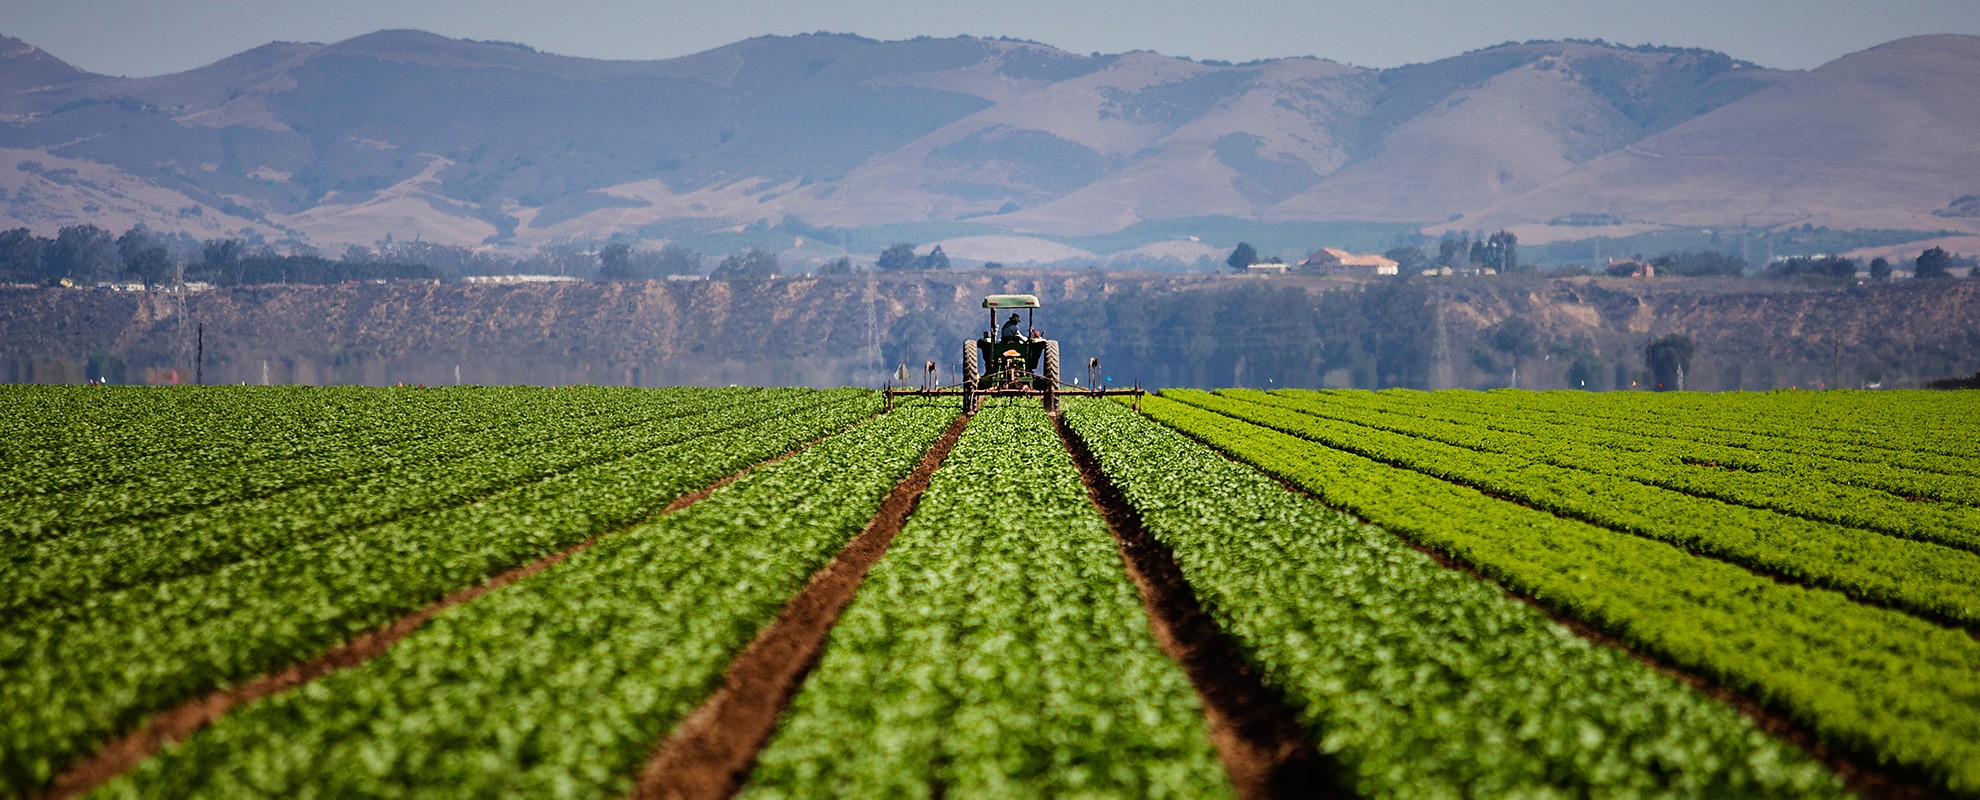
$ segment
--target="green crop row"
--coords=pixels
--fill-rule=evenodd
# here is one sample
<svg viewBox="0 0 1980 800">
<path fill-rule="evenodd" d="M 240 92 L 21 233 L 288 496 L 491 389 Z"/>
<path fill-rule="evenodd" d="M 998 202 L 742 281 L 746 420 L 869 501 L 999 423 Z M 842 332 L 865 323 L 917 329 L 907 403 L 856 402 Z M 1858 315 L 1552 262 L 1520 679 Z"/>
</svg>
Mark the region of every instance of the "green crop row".
<svg viewBox="0 0 1980 800">
<path fill-rule="evenodd" d="M 1836 592 L 1784 584 L 1725 563 L 1688 554 L 1676 547 L 1499 500 L 1465 487 L 1165 398 L 1152 398 L 1142 405 L 1153 418 L 1292 482 L 1331 504 L 1445 554 L 1560 612 L 1616 636 L 1633 647 L 1718 682 L 1805 725 L 1829 745 L 1901 771 L 1915 771 L 1949 791 L 1980 797 L 1980 653 L 1980 640 L 1894 611 L 1859 604 Z"/>
<path fill-rule="evenodd" d="M 885 557 L 875 567 L 829 637 L 827 648 L 750 777 L 747 797 L 1215 797 L 1231 793 L 1211 746 L 1195 693 L 1179 668 L 1159 651 L 1117 549 L 1046 414 L 1034 403 L 991 403 L 978 412 Z"/>
<path fill-rule="evenodd" d="M 624 794 L 655 744 L 719 684 L 728 662 L 864 524 L 955 415 L 953 410 L 910 404 L 729 484 L 694 506 L 610 538 L 525 581 L 442 613 L 376 660 L 239 710 L 100 791 L 111 797 L 274 796 L 608 797 Z"/>
<path fill-rule="evenodd" d="M 220 442 L 185 459 L 155 466 L 142 475 L 119 481 L 113 472 L 121 463 L 100 464 L 105 480 L 87 487 L 18 498 L 8 519 L 0 521 L 0 542 L 36 540 L 123 521 L 145 522 L 171 514 L 234 501 L 263 498 L 291 490 L 379 472 L 423 469 L 433 464 L 561 437 L 600 432 L 706 409 L 719 402 L 751 402 L 763 400 L 763 390 L 719 390 L 697 394 L 670 393 L 654 398 L 635 396 L 601 409 L 578 403 L 560 408 L 542 398 L 523 393 L 512 402 L 473 410 L 475 423 L 469 426 L 416 405 L 384 417 L 365 434 L 374 440 L 348 434 L 326 440 L 312 433 L 265 430 L 259 457 L 249 461 L 228 460 L 233 445 Z M 284 402 L 269 396 L 245 410 L 264 418 L 285 412 Z M 272 440 L 289 440 L 295 449 L 276 456 L 266 444 Z"/>
<path fill-rule="evenodd" d="M 1908 466 L 1931 464 L 1934 471 L 1980 475 L 1980 447 L 1972 443 L 1980 428 L 1976 428 L 1975 401 L 1959 392 L 1903 391 L 1849 391 L 1760 393 L 1628 392 L 1600 393 L 1509 393 L 1508 401 L 1534 404 L 1533 408 L 1577 416 L 1602 417 L 1624 426 L 1647 419 L 1709 433 L 1740 434 L 1763 440 L 1807 442 L 1824 449 L 1856 454 L 1868 463 L 1890 461 Z"/>
<path fill-rule="evenodd" d="M 1065 418 L 1156 539 L 1168 548 L 1204 606 L 1250 656 L 1266 680 L 1286 696 L 1321 746 L 1342 765 L 1349 788 L 1360 797 L 1648 796 L 1816 796 L 1841 794 L 1824 767 L 1755 727 L 1749 719 L 1627 655 L 1576 637 L 1533 608 L 1462 572 L 1447 569 L 1394 535 L 1285 490 L 1279 483 L 1114 403 L 1072 399 Z"/>
<path fill-rule="evenodd" d="M 573 470 L 459 505 L 358 530 L 317 537 L 272 556 L 239 561 L 207 573 L 101 592 L 78 604 L 36 610 L 0 632 L 0 793 L 20 793 L 42 784 L 61 766 L 157 710 L 229 683 L 258 676 L 307 659 L 344 639 L 404 616 L 452 591 L 590 538 L 650 518 L 676 497 L 877 413 L 880 400 L 868 392 L 724 431 Z"/>
<path fill-rule="evenodd" d="M 384 399 L 374 392 L 298 387 L 238 387 L 146 389 L 128 387 L 0 386 L 0 453 L 9 469 L 0 472 L 0 496 L 10 499 L 120 481 L 189 457 L 246 458 L 258 453 L 296 447 L 285 433 L 302 430 L 318 441 L 339 439 L 377 423 L 378 417 L 362 412 L 377 408 Z M 470 393 L 453 393 L 444 399 L 435 393 L 401 405 L 436 405 L 448 401 L 476 404 Z"/>
<path fill-rule="evenodd" d="M 1888 451 L 1842 456 L 1820 441 L 1807 437 L 1716 434 L 1699 428 L 1674 426 L 1656 414 L 1618 419 L 1565 414 L 1544 410 L 1544 402 L 1503 392 L 1465 397 L 1462 393 L 1383 392 L 1309 392 L 1288 390 L 1276 394 L 1410 416 L 1420 416 L 1530 436 L 1561 437 L 1610 452 L 1640 453 L 1672 464 L 1752 473 L 1763 501 L 1792 504 L 1798 495 L 1839 492 L 1870 505 L 1843 523 L 1878 529 L 1890 512 L 1906 517 L 1906 504 L 1938 506 L 1917 501 L 1930 500 L 1963 505 L 1936 512 L 1942 515 L 1965 515 L 1963 524 L 1972 525 L 1973 506 L 1980 505 L 1980 475 L 1907 467 Z M 1791 506 L 1768 505 L 1803 514 Z"/>
<path fill-rule="evenodd" d="M 1665 541 L 1761 571 L 1841 591 L 1852 597 L 1884 603 L 1930 618 L 1980 625 L 1980 555 L 1933 544 L 1889 537 L 1698 497 L 1613 475 L 1554 465 L 1544 458 L 1546 448 L 1570 448 L 1563 441 L 1521 448 L 1493 441 L 1491 432 L 1455 426 L 1431 426 L 1431 432 L 1401 432 L 1315 415 L 1343 413 L 1309 400 L 1290 400 L 1253 392 L 1234 392 L 1228 397 L 1180 391 L 1169 393 L 1175 399 L 1242 420 L 1611 529 Z M 1394 421 L 1397 428 L 1422 429 L 1423 424 Z"/>
<path fill-rule="evenodd" d="M 575 470 L 682 443 L 723 431 L 752 426 L 818 404 L 857 402 L 861 390 L 792 390 L 740 396 L 712 393 L 702 402 L 661 417 L 613 429 L 562 434 L 557 425 L 490 432 L 474 438 L 483 446 L 476 451 L 421 455 L 410 463 L 155 520 L 130 522 L 0 549 L 16 561 L 18 578 L 0 586 L 0 621 L 16 619 L 27 610 L 84 602 L 104 591 L 206 573 L 240 561 L 269 557 L 326 536 L 344 535 L 449 506 L 458 505 Z"/>
<path fill-rule="evenodd" d="M 231 474 L 242 467 L 365 448 L 389 448 L 405 442 L 530 422 L 547 416 L 578 417 L 619 411 L 632 406 L 695 397 L 699 391 L 663 390 L 647 394 L 621 389 L 544 390 L 527 387 L 382 391 L 356 387 L 183 387 L 171 389 L 47 387 L 0 387 L 0 427 L 9 428 L 7 469 L 0 471 L 0 497 L 15 500 L 78 492 L 111 492 L 126 484 L 210 483 L 214 472 Z"/>
</svg>

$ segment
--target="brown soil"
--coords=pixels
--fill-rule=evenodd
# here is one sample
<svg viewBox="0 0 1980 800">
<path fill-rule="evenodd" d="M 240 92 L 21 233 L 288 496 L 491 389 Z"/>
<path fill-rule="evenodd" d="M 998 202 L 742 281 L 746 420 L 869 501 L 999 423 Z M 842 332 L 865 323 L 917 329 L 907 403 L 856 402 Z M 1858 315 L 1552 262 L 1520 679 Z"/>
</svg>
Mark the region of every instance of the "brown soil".
<svg viewBox="0 0 1980 800">
<path fill-rule="evenodd" d="M 672 735 L 658 746 L 637 779 L 632 796 L 641 800 L 663 798 L 729 798 L 739 791 L 782 714 L 818 660 L 828 634 L 872 566 L 883 555 L 916 506 L 930 479 L 959 438 L 969 418 L 959 416 L 923 457 L 915 469 L 892 490 L 870 522 L 827 566 L 820 570 L 777 616 L 729 664 L 720 688 L 684 719 Z"/>
<path fill-rule="evenodd" d="M 67 767 L 39 798 L 43 800 L 64 800 L 82 795 L 128 771 L 167 743 L 180 742 L 240 705 L 288 691 L 336 671 L 356 667 L 380 655 L 443 610 L 504 587 L 542 571 L 612 535 L 645 524 L 651 517 L 626 528 L 602 533 L 553 554 L 494 576 L 482 583 L 456 591 L 384 627 L 357 636 L 307 661 L 229 688 L 215 690 L 157 714 L 142 727 L 108 743 L 101 750 Z M 781 461 L 816 444 L 828 435 L 761 463 L 753 465 L 670 502 L 656 517 L 686 508 L 755 469 Z"/>
<path fill-rule="evenodd" d="M 1773 709 L 1740 694 L 1716 680 L 1688 670 L 1661 657 L 1638 650 L 1624 640 L 1592 626 L 1511 587 L 1446 554 L 1420 544 L 1404 535 L 1390 531 L 1398 540 L 1441 564 L 1501 589 L 1504 594 L 1547 615 L 1549 619 L 1585 639 L 1615 649 L 1747 715 L 1762 729 L 1796 746 L 1831 768 L 1852 791 L 1870 800 L 1924 800 L 1949 797 L 1944 791 L 1934 788 L 1926 778 L 1879 766 L 1873 758 L 1842 752 L 1824 743 L 1810 728 Z M 1280 483 L 1287 490 L 1347 514 L 1289 479 L 1253 466 L 1191 435 L 1190 437 L 1227 459 L 1252 468 Z M 1755 572 L 1762 577 L 1774 577 Z"/>
<path fill-rule="evenodd" d="M 1083 442 L 1060 422 L 1059 433 L 1078 468 L 1091 500 L 1104 517 L 1119 546 L 1126 568 L 1138 588 L 1152 629 L 1165 654 L 1182 666 L 1201 697 L 1210 736 L 1238 796 L 1247 800 L 1290 797 L 1351 797 L 1340 787 L 1340 767 L 1318 751 L 1282 695 L 1265 684 L 1246 659 L 1239 645 L 1204 611 L 1169 550 L 1147 533 L 1138 514 L 1100 469 Z"/>
</svg>

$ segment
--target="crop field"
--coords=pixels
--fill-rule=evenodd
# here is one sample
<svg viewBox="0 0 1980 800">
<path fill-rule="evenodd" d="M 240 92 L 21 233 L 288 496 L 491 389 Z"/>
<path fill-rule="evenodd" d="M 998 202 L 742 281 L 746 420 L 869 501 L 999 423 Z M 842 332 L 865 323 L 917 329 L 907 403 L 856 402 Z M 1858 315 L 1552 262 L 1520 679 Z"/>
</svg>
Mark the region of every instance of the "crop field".
<svg viewBox="0 0 1980 800">
<path fill-rule="evenodd" d="M 894 400 L 860 389 L 4 387 L 0 398 L 0 798 L 117 797 L 1840 797 L 1980 797 L 1980 398 L 1961 392 L 1663 393 L 1170 390 L 1140 400 L 1066 397 L 1052 414 L 1035 401 L 1001 397 L 968 415 L 951 399 Z"/>
</svg>

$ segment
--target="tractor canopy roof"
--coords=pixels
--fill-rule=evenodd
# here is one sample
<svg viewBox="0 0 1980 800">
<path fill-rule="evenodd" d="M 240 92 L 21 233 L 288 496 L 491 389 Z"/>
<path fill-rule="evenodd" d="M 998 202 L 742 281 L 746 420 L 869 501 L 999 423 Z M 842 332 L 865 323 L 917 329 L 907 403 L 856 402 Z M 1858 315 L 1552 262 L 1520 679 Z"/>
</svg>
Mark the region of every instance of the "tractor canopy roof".
<svg viewBox="0 0 1980 800">
<path fill-rule="evenodd" d="M 1040 308 L 1040 302 L 1035 295 L 1027 294 L 993 294 L 985 297 L 982 307 L 989 309 L 1005 309 Z"/>
</svg>

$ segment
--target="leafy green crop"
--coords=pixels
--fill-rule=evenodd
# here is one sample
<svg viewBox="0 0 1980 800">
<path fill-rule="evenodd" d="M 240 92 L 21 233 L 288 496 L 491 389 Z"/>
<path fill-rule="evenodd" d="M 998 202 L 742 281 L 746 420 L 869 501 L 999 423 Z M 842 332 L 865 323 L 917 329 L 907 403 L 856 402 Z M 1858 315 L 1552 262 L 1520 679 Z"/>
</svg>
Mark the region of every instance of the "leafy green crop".
<svg viewBox="0 0 1980 800">
<path fill-rule="evenodd" d="M 1696 557 L 1668 544 L 1610 530 L 1493 498 L 1478 491 L 1168 399 L 1153 398 L 1142 405 L 1153 418 L 1297 484 L 1327 502 L 1448 555 L 1529 596 L 1663 659 L 1712 678 L 1805 724 L 1829 744 L 1902 770 L 1915 770 L 1957 794 L 1980 795 L 1980 640 L 1899 612 L 1867 606 L 1832 591 L 1786 585 L 1723 562 Z"/>
<path fill-rule="evenodd" d="M 736 480 L 692 507 L 615 536 L 515 585 L 450 609 L 374 661 L 237 711 L 99 792 L 100 796 L 525 796 L 600 797 L 624 794 L 653 747 L 719 683 L 727 663 L 862 526 L 954 416 L 954 410 L 911 404 Z"/>
<path fill-rule="evenodd" d="M 993 402 L 978 412 L 886 556 L 875 567 L 831 634 L 826 649 L 745 788 L 748 797 L 1213 797 L 1230 793 L 1209 741 L 1195 693 L 1179 668 L 1159 651 L 1117 550 L 1047 417 L 1035 403 Z"/>
<path fill-rule="evenodd" d="M 258 390 L 258 402 L 238 404 L 235 413 L 254 424 L 244 439 L 174 430 L 170 435 L 205 444 L 201 449 L 131 457 L 104 455 L 78 466 L 97 475 L 94 481 L 75 487 L 37 486 L 12 499 L 16 512 L 0 522 L 0 545 L 42 540 L 119 523 L 147 523 L 169 515 L 247 500 L 284 501 L 301 489 L 317 493 L 335 491 L 340 483 L 402 471 L 421 470 L 557 438 L 622 429 L 645 422 L 709 410 L 711 403 L 762 401 L 802 393 L 795 390 L 727 389 L 688 394 L 674 389 L 644 394 L 505 389 L 467 392 L 396 392 L 405 405 L 392 409 L 347 410 L 330 403 L 349 389 Z M 71 432 L 59 426 L 107 425 L 99 409 L 64 409 L 78 418 L 49 423 L 27 434 L 34 439 L 57 439 Z M 125 422 L 98 436 L 125 445 L 160 436 L 161 424 Z M 9 471 L 1 483 L 32 483 L 44 474 Z M 348 428 L 319 432 L 330 420 L 361 414 Z M 149 398 L 162 409 L 174 395 L 154 390 Z M 427 397 L 458 397 L 462 402 L 435 403 Z"/>
<path fill-rule="evenodd" d="M 1732 710 L 1614 649 L 1588 643 L 1549 621 L 1544 614 L 1459 571 L 1447 569 L 1390 534 L 1287 491 L 1277 482 L 1112 403 L 1071 399 L 1065 417 L 1156 538 L 1167 546 L 1210 614 L 1243 646 L 1268 682 L 1285 694 L 1324 749 L 1342 764 L 1352 791 L 1363 797 L 1548 796 L 1822 796 L 1841 792 L 1824 769 Z"/>
<path fill-rule="evenodd" d="M 1756 569 L 1899 607 L 1928 618 L 1980 624 L 1980 555 L 1928 543 L 1900 539 L 1698 497 L 1609 473 L 1558 466 L 1552 453 L 1577 450 L 1574 444 L 1557 440 L 1510 445 L 1487 430 L 1395 419 L 1376 427 L 1334 417 L 1362 418 L 1312 400 L 1290 400 L 1254 392 L 1237 392 L 1228 397 L 1177 392 L 1171 396 L 1219 413 L 1619 531 L 1657 538 Z"/>
<path fill-rule="evenodd" d="M 300 662 L 350 636 L 379 627 L 460 588 L 589 538 L 651 517 L 677 496 L 872 415 L 880 405 L 874 394 L 853 389 L 813 394 L 804 408 L 773 404 L 766 412 L 740 406 L 678 421 L 676 429 L 624 451 L 579 436 L 569 452 L 547 451 L 519 464 L 564 463 L 535 479 L 376 524 L 316 531 L 241 560 L 218 548 L 216 568 L 84 595 L 75 602 L 40 607 L 0 628 L 0 754 L 0 788 L 17 793 L 43 784 L 65 763 L 157 710 L 215 688 Z M 173 540 L 161 539 L 126 557 L 172 561 Z M 265 537 L 251 518 L 215 536 Z M 366 504 L 366 495 L 345 497 L 346 508 Z M 70 564 L 84 584 L 92 577 L 83 565 Z M 721 393 L 710 393 L 708 401 L 722 407 Z"/>
<path fill-rule="evenodd" d="M 1467 404 L 1478 399 L 1519 409 L 1522 415 L 1552 415 L 1638 430 L 1665 429 L 1684 437 L 1708 437 L 1758 449 L 1824 453 L 1828 456 L 1937 472 L 1980 477 L 1980 416 L 1976 416 L 1976 400 L 1966 393 L 1923 391 L 1778 391 L 1761 393 L 1629 392 L 1455 392 L 1440 393 L 1438 403 Z M 1407 397 L 1410 392 L 1383 392 Z"/>
<path fill-rule="evenodd" d="M 1387 391 L 1379 393 L 1328 392 L 1330 396 L 1346 399 L 1363 398 L 1388 405 L 1491 415 L 1496 423 L 1563 426 L 1609 434 L 1621 434 L 1695 444 L 1717 453 L 1745 453 L 1778 465 L 1795 465 L 1794 471 L 1841 479 L 1851 485 L 1883 487 L 1892 479 L 1934 481 L 1948 478 L 1961 482 L 1966 492 L 1980 485 L 1980 465 L 1973 457 L 1894 449 L 1885 435 L 1914 425 L 1958 436 L 1961 418 L 1973 414 L 1972 401 L 1926 404 L 1916 392 L 1834 393 L 1862 422 L 1876 426 L 1862 442 L 1838 441 L 1812 421 L 1784 430 L 1752 431 L 1733 428 L 1752 419 L 1774 416 L 1733 395 L 1723 408 L 1707 406 L 1677 410 L 1661 408 L 1604 410 L 1595 404 L 1577 401 L 1587 393 L 1528 392 L 1438 393 Z M 1854 439 L 1857 434 L 1832 434 Z M 1897 411 L 1915 406 L 1908 414 Z"/>
<path fill-rule="evenodd" d="M 1653 434 L 1662 422 L 1653 415 L 1636 417 L 1622 431 L 1580 421 L 1550 422 L 1543 416 L 1496 403 L 1506 394 L 1490 395 L 1482 410 L 1472 411 L 1455 402 L 1421 401 L 1362 393 L 1242 392 L 1230 396 L 1289 405 L 1300 410 L 1479 449 L 1512 454 L 1756 508 L 1763 508 L 1821 521 L 1980 551 L 1980 477 L 1907 469 L 1888 464 L 1812 455 L 1822 444 L 1810 436 L 1764 438 L 1772 446 L 1796 448 L 1797 452 L 1752 447 L 1754 438 L 1739 447 Z M 1461 442 L 1439 434 L 1459 434 Z"/>
<path fill-rule="evenodd" d="M 713 396 L 694 408 L 601 431 L 542 424 L 518 433 L 488 432 L 477 437 L 485 447 L 440 458 L 421 458 L 400 466 L 263 497 L 191 511 L 152 521 L 125 523 L 30 544 L 15 554 L 23 566 L 20 580 L 0 588 L 0 621 L 13 619 L 32 609 L 81 603 L 105 591 L 210 573 L 241 561 L 275 556 L 329 535 L 347 534 L 469 502 L 577 470 L 684 442 L 714 433 L 757 425 L 819 402 L 844 398 L 801 392 L 735 397 Z"/>
</svg>

